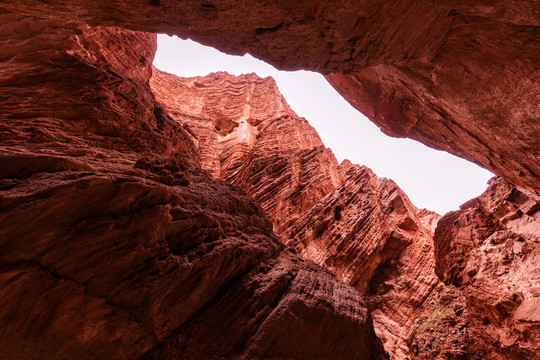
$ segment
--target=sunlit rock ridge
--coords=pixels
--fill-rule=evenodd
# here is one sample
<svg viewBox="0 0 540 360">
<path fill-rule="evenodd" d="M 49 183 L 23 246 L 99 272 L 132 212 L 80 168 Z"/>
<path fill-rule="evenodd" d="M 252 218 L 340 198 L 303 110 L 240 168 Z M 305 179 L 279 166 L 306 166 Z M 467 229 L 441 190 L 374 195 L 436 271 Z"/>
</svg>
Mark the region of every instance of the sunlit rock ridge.
<svg viewBox="0 0 540 360">
<path fill-rule="evenodd" d="M 200 151 L 215 160 L 207 170 L 217 176 L 243 188 L 259 202 L 274 224 L 274 230 L 288 246 L 303 259 L 311 260 L 331 270 L 339 278 L 355 287 L 366 299 L 375 321 L 375 328 L 393 359 L 432 358 L 441 352 L 453 358 L 480 356 L 504 351 L 485 340 L 483 349 L 478 342 L 478 328 L 468 329 L 469 310 L 465 303 L 469 293 L 442 284 L 435 274 L 433 236 L 440 216 L 430 211 L 417 209 L 393 181 L 379 178 L 368 168 L 344 162 L 339 164 L 330 150 L 324 147 L 314 129 L 290 109 L 271 78 L 260 78 L 254 74 L 234 76 L 222 72 L 194 78 L 182 78 L 154 69 L 151 85 L 158 100 L 195 139 Z M 443 252 L 438 261 L 454 263 L 454 257 Z M 528 233 L 538 230 L 538 219 L 531 218 Z M 538 209 L 537 203 L 529 199 L 527 213 L 533 213 Z M 528 235 L 533 247 L 538 238 Z M 451 327 L 459 322 L 459 332 Z"/>
</svg>

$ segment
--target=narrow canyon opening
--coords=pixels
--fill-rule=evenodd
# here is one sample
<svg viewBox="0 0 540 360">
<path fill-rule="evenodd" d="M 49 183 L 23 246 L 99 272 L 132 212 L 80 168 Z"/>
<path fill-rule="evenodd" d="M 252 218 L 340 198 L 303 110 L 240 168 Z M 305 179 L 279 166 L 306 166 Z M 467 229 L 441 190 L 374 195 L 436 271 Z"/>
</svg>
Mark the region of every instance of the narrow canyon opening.
<svg viewBox="0 0 540 360">
<path fill-rule="evenodd" d="M 241 2 L 219 1 L 66 1 L 3 0 L 0 7 L 0 359 L 60 359 L 163 360 L 190 359 L 528 360 L 540 358 L 540 238 L 538 82 L 537 8 L 528 1 L 483 3 L 471 2 L 377 1 Z M 258 62 L 278 80 L 253 73 L 233 75 L 222 72 L 181 77 L 152 66 L 161 32 L 197 39 L 232 54 L 251 53 L 285 69 L 308 69 L 319 72 L 349 102 L 388 135 L 405 137 L 478 163 L 496 173 L 484 191 L 447 213 L 417 207 L 438 208 L 408 197 L 409 187 L 398 175 L 440 173 L 429 162 L 396 147 L 375 128 L 354 127 L 366 123 L 355 110 L 351 124 L 337 122 L 350 116 L 328 100 L 336 94 L 314 91 L 322 83 L 310 73 L 279 73 Z M 312 126 L 319 115 L 330 130 L 351 130 L 336 135 L 336 146 Z M 290 106 L 295 97 L 278 79 L 289 77 L 309 103 Z M 368 162 L 368 156 L 387 154 L 397 177 Z M 361 149 L 358 161 L 338 148 L 348 135 L 353 139 L 352 147 Z M 199 50 L 180 48 L 175 61 Z M 455 185 L 437 181 L 445 194 Z"/>
<path fill-rule="evenodd" d="M 380 177 L 384 177 L 394 180 L 405 192 L 417 207 L 432 210 L 442 215 L 450 211 L 458 209 L 461 204 L 479 195 L 486 189 L 488 180 L 495 175 L 490 172 L 468 161 L 445 152 L 433 149 L 410 139 L 394 138 L 382 133 L 380 129 L 354 108 L 327 82 L 321 74 L 307 71 L 281 71 L 270 65 L 247 54 L 243 56 L 230 55 L 192 41 L 161 34 L 158 38 L 158 47 L 153 64 L 160 70 L 182 77 L 205 76 L 213 72 L 224 71 L 234 75 L 255 73 L 262 78 L 269 76 L 274 77 L 278 88 L 294 112 L 305 118 L 315 129 L 325 145 L 333 151 L 339 162 L 346 159 L 355 164 L 365 165 L 371 169 Z"/>
</svg>

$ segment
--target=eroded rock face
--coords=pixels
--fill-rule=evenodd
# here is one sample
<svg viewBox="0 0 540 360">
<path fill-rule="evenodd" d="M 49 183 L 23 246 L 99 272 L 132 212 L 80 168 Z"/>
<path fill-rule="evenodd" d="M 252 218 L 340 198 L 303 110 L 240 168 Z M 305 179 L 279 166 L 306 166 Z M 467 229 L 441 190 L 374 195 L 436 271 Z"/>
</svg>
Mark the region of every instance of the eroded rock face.
<svg viewBox="0 0 540 360">
<path fill-rule="evenodd" d="M 540 204 L 504 180 L 494 178 L 484 194 L 462 205 L 461 210 L 448 213 L 440 220 L 435 235 L 436 272 L 446 284 L 454 284 L 462 290 L 467 302 L 472 334 L 477 341 L 475 351 L 487 359 L 512 359 L 535 358 L 540 357 L 540 270 L 539 266 L 540 244 Z"/>
<path fill-rule="evenodd" d="M 375 329 L 394 359 L 499 359 L 538 356 L 534 346 L 538 335 L 536 293 L 536 258 L 539 221 L 536 216 L 539 205 L 522 192 L 502 180 L 495 182 L 483 196 L 464 205 L 464 210 L 447 214 L 439 224 L 439 215 L 426 210 L 417 210 L 392 180 L 380 179 L 367 168 L 345 162 L 339 165 L 331 151 L 323 146 L 313 128 L 291 111 L 270 78 L 262 79 L 254 75 L 232 76 L 222 72 L 189 80 L 155 70 L 151 83 L 159 101 L 192 133 L 195 139 L 213 139 L 213 143 L 198 141 L 199 150 L 220 161 L 219 176 L 242 187 L 258 201 L 274 223 L 275 232 L 297 253 L 289 252 L 290 258 L 309 259 L 329 269 L 364 295 L 374 319 Z M 196 106 L 171 101 L 172 94 L 180 99 L 186 93 Z M 492 241 L 500 245 L 498 250 L 484 248 Z M 437 247 L 434 252 L 433 231 L 437 231 Z M 442 284 L 435 274 L 435 256 L 439 276 L 446 284 Z M 515 312 L 516 320 L 503 320 Z M 512 282 L 515 290 L 502 289 Z M 222 117 L 221 108 L 226 108 L 229 115 Z M 227 131 L 223 131 L 222 123 L 230 124 Z M 530 280 L 534 286 L 527 290 Z"/>
<path fill-rule="evenodd" d="M 526 0 L 443 1 L 429 2 L 415 0 L 397 1 L 286 1 L 276 2 L 242 1 L 199 2 L 158 0 L 114 1 L 69 1 L 5 0 L 2 7 L 46 17 L 76 18 L 94 24 L 116 25 L 138 30 L 168 33 L 190 38 L 233 54 L 250 53 L 283 69 L 307 69 L 321 72 L 344 97 L 390 135 L 411 138 L 470 160 L 502 176 L 511 182 L 540 196 L 540 132 L 538 119 L 540 95 L 537 67 L 540 44 L 537 40 L 540 10 L 538 2 Z"/>
<path fill-rule="evenodd" d="M 302 357 L 377 359 L 386 357 L 375 334 L 365 304 L 357 292 L 314 264 L 295 260 L 282 253 L 283 246 L 272 232 L 272 225 L 258 205 L 239 188 L 214 179 L 198 166 L 208 160 L 191 140 L 192 136 L 156 102 L 148 84 L 156 36 L 117 29 L 29 18 L 0 11 L 0 21 L 0 237 L 0 358 L 26 359 L 72 359 L 205 358 Z"/>
<path fill-rule="evenodd" d="M 207 165 L 205 169 L 227 181 L 243 188 L 258 201 L 273 222 L 276 233 L 281 234 L 320 199 L 342 182 L 344 174 L 331 150 L 325 147 L 316 132 L 307 121 L 294 113 L 280 93 L 274 80 L 269 77 L 263 79 L 254 74 L 243 75 L 236 77 L 223 72 L 211 74 L 205 77 L 183 78 L 155 69 L 151 82 L 152 89 L 160 103 L 192 134 L 201 153 L 214 160 Z M 190 103 L 183 102 L 181 98 L 190 98 Z"/>
<path fill-rule="evenodd" d="M 290 109 L 271 78 L 262 79 L 253 74 L 236 77 L 223 72 L 195 78 L 182 78 L 155 70 L 150 84 L 157 98 L 172 115 L 192 133 L 201 153 L 220 161 L 221 166 L 209 170 L 227 181 L 242 187 L 259 202 L 274 224 L 274 230 L 297 254 L 290 252 L 290 258 L 309 259 L 330 270 L 365 296 L 374 317 L 377 334 L 383 339 L 386 349 L 396 359 L 405 359 L 410 352 L 406 340 L 417 325 L 414 320 L 425 312 L 424 306 L 437 286 L 444 287 L 435 275 L 432 237 L 439 215 L 426 210 L 418 210 L 392 180 L 380 179 L 368 168 L 352 165 L 348 160 L 339 165 L 330 149 L 325 148 L 315 130 Z M 191 99 L 191 104 L 185 104 L 180 100 L 186 97 Z M 224 122 L 230 124 L 227 131 L 222 130 Z M 214 139 L 213 145 L 204 139 Z"/>
<path fill-rule="evenodd" d="M 435 288 L 440 282 L 434 272 L 432 232 L 422 224 L 423 217 L 439 217 L 432 213 L 421 212 L 412 205 L 406 195 L 390 180 L 377 178 L 373 172 L 365 167 L 354 165 L 346 172 L 346 179 L 341 186 L 323 198 L 290 228 L 286 235 L 290 237 L 290 244 L 302 255 L 330 269 L 341 279 L 352 285 L 365 296 L 374 318 L 376 330 L 394 359 L 406 359 L 411 351 L 404 341 L 417 325 L 414 321 L 423 314 L 426 302 Z"/>
</svg>

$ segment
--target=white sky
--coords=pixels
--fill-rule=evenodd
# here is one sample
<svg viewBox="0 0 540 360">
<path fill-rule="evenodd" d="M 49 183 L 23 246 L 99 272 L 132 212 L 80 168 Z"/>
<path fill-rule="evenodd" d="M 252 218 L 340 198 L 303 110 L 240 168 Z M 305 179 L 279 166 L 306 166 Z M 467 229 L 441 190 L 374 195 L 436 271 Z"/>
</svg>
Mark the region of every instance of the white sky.
<svg viewBox="0 0 540 360">
<path fill-rule="evenodd" d="M 442 214 L 456 209 L 464 202 L 482 193 L 487 186 L 486 181 L 494 175 L 472 163 L 444 152 L 429 148 L 414 140 L 392 138 L 384 134 L 371 122 L 341 97 L 320 74 L 306 71 L 285 72 L 277 70 L 272 66 L 249 55 L 241 57 L 224 54 L 210 47 L 203 46 L 190 40 L 183 40 L 165 35 L 158 35 L 158 50 L 153 64 L 160 69 L 183 77 L 202 76 L 218 71 L 226 71 L 231 74 L 237 75 L 254 72 L 262 77 L 271 76 L 275 79 L 281 92 L 293 110 L 299 115 L 306 118 L 317 131 L 326 146 L 332 149 L 339 161 L 347 159 L 354 163 L 368 166 L 380 177 L 391 178 L 406 192 L 413 203 L 420 208 L 427 208 Z"/>
</svg>

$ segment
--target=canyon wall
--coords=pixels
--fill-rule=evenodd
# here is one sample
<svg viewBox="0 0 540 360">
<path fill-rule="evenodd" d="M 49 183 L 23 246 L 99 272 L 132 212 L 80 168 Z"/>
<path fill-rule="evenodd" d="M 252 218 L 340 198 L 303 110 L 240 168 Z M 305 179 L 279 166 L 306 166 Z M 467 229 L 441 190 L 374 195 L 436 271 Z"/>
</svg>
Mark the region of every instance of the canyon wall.
<svg viewBox="0 0 540 360">
<path fill-rule="evenodd" d="M 331 150 L 324 146 L 317 133 L 305 120 L 294 113 L 280 93 L 274 80 L 269 77 L 263 79 L 255 74 L 242 75 L 238 77 L 222 72 L 209 75 L 205 77 L 183 78 L 155 69 L 151 81 L 152 90 L 158 100 L 177 121 L 182 124 L 193 137 L 201 153 L 214 160 L 204 168 L 226 181 L 240 186 L 256 199 L 273 222 L 275 232 L 279 235 L 320 199 L 343 181 L 344 174 Z M 186 102 L 181 99 L 191 99 Z"/>
<path fill-rule="evenodd" d="M 156 101 L 150 89 L 151 64 L 156 45 L 155 35 L 105 27 L 91 27 L 77 23 L 35 19 L 0 10 L 0 229 L 0 359 L 69 359 L 278 358 L 338 358 L 381 359 L 387 357 L 375 333 L 364 301 L 353 288 L 337 280 L 328 270 L 288 255 L 261 208 L 239 188 L 211 177 L 202 167 L 209 162 L 192 141 L 192 136 Z"/>
<path fill-rule="evenodd" d="M 540 196 L 540 131 L 539 127 L 540 81 L 537 69 L 540 45 L 537 40 L 540 15 L 540 5 L 537 1 L 523 0 L 442 1 L 428 2 L 419 0 L 377 1 L 297 1 L 262 2 L 145 0 L 105 2 L 71 1 L 3 0 L 1 7 L 38 16 L 81 20 L 91 24 L 114 25 L 136 30 L 166 33 L 190 38 L 232 54 L 250 53 L 282 69 L 308 69 L 326 74 L 329 81 L 346 99 L 389 135 L 415 139 L 431 147 L 446 151 L 474 162 L 505 178 L 512 183 Z"/>
<path fill-rule="evenodd" d="M 207 168 L 211 173 L 246 190 L 262 207 L 274 224 L 274 230 L 291 249 L 290 256 L 312 261 L 332 271 L 339 278 L 355 287 L 366 299 L 374 317 L 377 333 L 383 340 L 386 349 L 397 359 L 405 359 L 410 352 L 406 341 L 418 325 L 414 320 L 422 315 L 435 290 L 444 287 L 435 274 L 432 236 L 439 215 L 429 211 L 417 209 L 393 181 L 379 178 L 368 168 L 350 164 L 349 160 L 339 164 L 331 150 L 324 146 L 315 130 L 305 120 L 294 113 L 283 98 L 272 78 L 260 78 L 254 74 L 234 76 L 221 72 L 202 77 L 182 78 L 155 69 L 150 83 L 157 99 L 167 110 L 194 138 L 201 153 L 212 159 L 219 159 L 220 165 Z"/>
<path fill-rule="evenodd" d="M 396 358 L 523 359 L 539 357 L 538 252 L 539 139 L 538 4 L 530 1 L 390 2 L 181 2 L 166 0 L 115 2 L 4 0 L 0 5 L 0 157 L 0 282 L 1 357 L 14 358 L 123 358 L 270 357 L 385 358 L 366 308 L 372 309 L 376 328 L 388 351 Z M 153 88 L 163 106 L 154 99 L 149 83 L 156 36 L 101 26 L 93 28 L 70 20 L 187 36 L 233 54 L 249 52 L 282 68 L 321 71 L 343 96 L 391 136 L 407 136 L 475 162 L 511 181 L 495 180 L 485 194 L 441 218 L 435 230 L 436 214 L 416 209 L 391 181 L 377 178 L 369 169 L 337 161 L 306 122 L 291 111 L 271 81 L 245 77 L 243 85 L 222 75 L 190 80 L 185 99 Z M 327 267 L 355 290 L 305 258 Z M 228 92 L 212 97 L 212 86 L 224 87 Z M 237 187 L 210 176 L 242 186 L 263 208 Z M 46 20 L 29 18 L 12 12 L 33 14 Z"/>
<path fill-rule="evenodd" d="M 166 109 L 191 134 L 201 153 L 214 160 L 206 165 L 209 172 L 244 189 L 257 200 L 274 224 L 274 230 L 291 249 L 286 251 L 290 257 L 306 261 L 311 260 L 332 271 L 339 278 L 355 287 L 364 297 L 373 316 L 376 331 L 393 359 L 517 359 L 537 356 L 538 331 L 536 293 L 538 267 L 535 263 L 540 223 L 537 219 L 539 204 L 503 180 L 495 180 L 485 194 L 462 206 L 463 210 L 445 215 L 439 224 L 440 216 L 430 211 L 417 209 L 393 181 L 379 178 L 368 168 L 345 161 L 339 165 L 333 153 L 323 145 L 314 129 L 290 109 L 271 78 L 260 78 L 254 74 L 234 76 L 222 72 L 194 78 L 181 78 L 155 69 L 151 81 L 152 90 Z M 480 263 L 484 273 L 473 286 L 464 286 L 461 281 L 466 266 L 473 267 Z M 495 237 L 505 255 L 477 250 L 485 239 L 492 242 Z M 515 241 L 528 241 L 524 246 L 509 250 Z M 515 312 L 521 320 L 502 320 Z M 517 290 L 501 289 L 513 282 Z M 501 221 L 513 230 L 502 231 Z M 503 265 L 493 263 L 502 256 Z M 435 274 L 436 265 L 438 274 L 445 284 Z M 518 310 L 525 298 L 525 306 Z"/>
<path fill-rule="evenodd" d="M 448 213 L 440 220 L 435 235 L 436 272 L 446 284 L 452 284 L 461 289 L 465 297 L 469 314 L 471 332 L 475 339 L 475 352 L 482 355 L 484 359 L 527 359 L 540 358 L 540 203 L 532 199 L 512 185 L 501 179 L 492 179 L 489 187 L 484 194 L 462 205 L 460 210 Z"/>
</svg>

